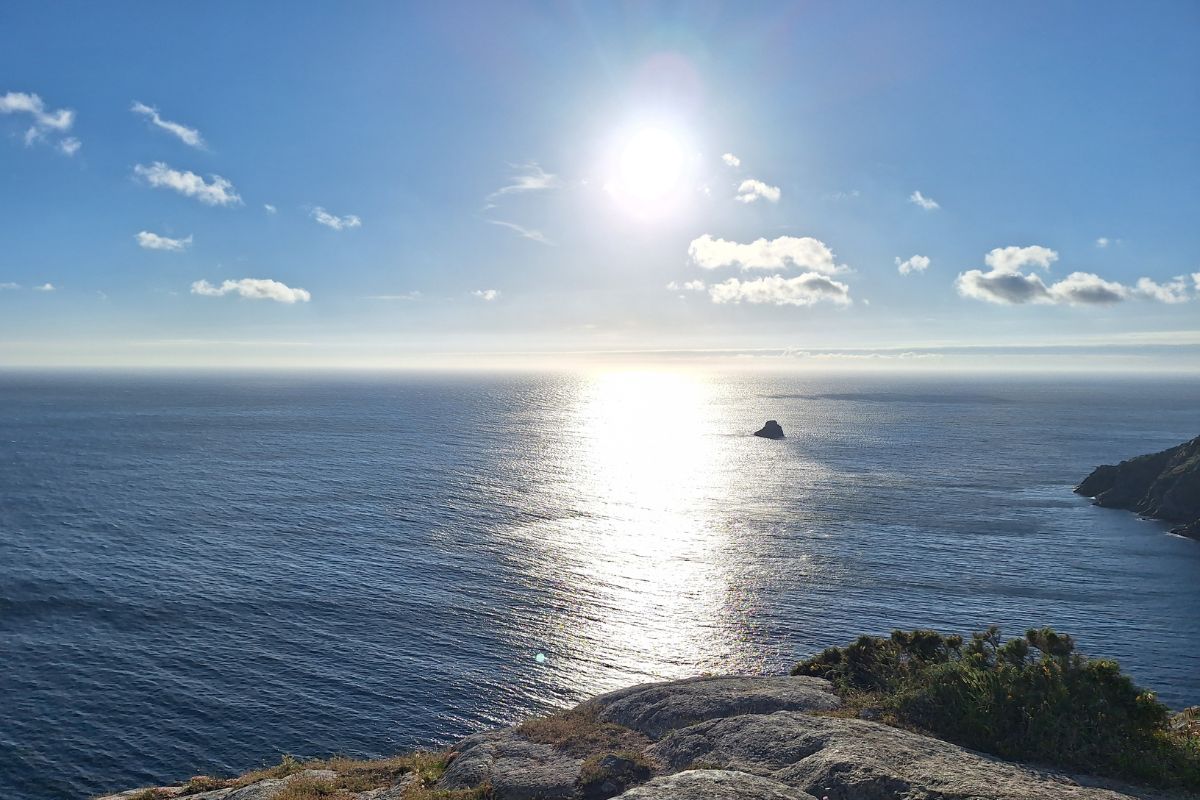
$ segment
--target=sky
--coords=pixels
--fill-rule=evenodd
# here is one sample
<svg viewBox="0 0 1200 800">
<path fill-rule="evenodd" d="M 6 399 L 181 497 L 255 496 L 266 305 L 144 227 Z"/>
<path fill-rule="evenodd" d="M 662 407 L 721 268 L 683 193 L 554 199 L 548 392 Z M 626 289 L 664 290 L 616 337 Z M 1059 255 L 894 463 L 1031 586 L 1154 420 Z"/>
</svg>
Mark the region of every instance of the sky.
<svg viewBox="0 0 1200 800">
<path fill-rule="evenodd" d="M 510 3 L 4 3 L 0 13 L 0 366 L 430 367 L 628 362 L 841 368 L 1200 370 L 1200 6 L 1193 2 L 827 3 L 690 2 Z"/>
</svg>

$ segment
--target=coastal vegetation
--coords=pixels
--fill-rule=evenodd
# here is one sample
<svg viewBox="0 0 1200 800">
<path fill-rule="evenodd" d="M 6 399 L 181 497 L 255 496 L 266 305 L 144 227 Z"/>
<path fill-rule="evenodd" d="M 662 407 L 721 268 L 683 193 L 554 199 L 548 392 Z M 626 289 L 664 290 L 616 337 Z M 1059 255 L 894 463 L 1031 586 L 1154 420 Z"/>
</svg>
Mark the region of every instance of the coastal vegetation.
<svg viewBox="0 0 1200 800">
<path fill-rule="evenodd" d="M 792 674 L 827 678 L 847 703 L 841 713 L 853 713 L 925 732 L 952 742 L 1009 759 L 1038 762 L 1161 786 L 1200 790 L 1200 730 L 1183 715 L 1176 717 L 1151 692 L 1139 689 L 1114 660 L 1086 658 L 1077 651 L 1072 637 L 1047 628 L 1029 630 L 1024 636 L 1005 640 L 994 626 L 967 639 L 930 630 L 896 631 L 888 638 L 863 636 L 847 647 L 832 647 L 797 665 Z"/>
</svg>

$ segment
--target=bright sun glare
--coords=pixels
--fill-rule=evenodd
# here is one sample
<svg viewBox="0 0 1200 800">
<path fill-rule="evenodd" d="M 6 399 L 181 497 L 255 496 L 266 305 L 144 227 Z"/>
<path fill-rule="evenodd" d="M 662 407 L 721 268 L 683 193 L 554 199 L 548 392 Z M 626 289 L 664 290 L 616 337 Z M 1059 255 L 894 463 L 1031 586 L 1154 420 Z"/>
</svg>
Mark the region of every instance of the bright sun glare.
<svg viewBox="0 0 1200 800">
<path fill-rule="evenodd" d="M 629 195 L 640 200 L 651 200 L 660 198 L 674 191 L 679 183 L 684 160 L 684 151 L 678 140 L 666 130 L 648 127 L 637 132 L 626 143 L 621 156 L 620 166 L 621 182 Z"/>
<path fill-rule="evenodd" d="M 681 137 L 675 133 L 662 127 L 641 127 L 619 140 L 615 149 L 613 166 L 608 188 L 624 209 L 640 217 L 658 217 L 673 208 L 684 194 L 687 182 L 688 151 Z"/>
</svg>

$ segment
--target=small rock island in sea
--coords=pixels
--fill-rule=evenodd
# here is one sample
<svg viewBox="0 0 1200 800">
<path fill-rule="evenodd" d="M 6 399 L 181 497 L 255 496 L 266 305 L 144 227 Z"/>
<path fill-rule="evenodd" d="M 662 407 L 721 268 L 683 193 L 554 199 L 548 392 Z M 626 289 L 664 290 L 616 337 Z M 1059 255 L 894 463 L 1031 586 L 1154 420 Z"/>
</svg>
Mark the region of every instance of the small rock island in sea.
<svg viewBox="0 0 1200 800">
<path fill-rule="evenodd" d="M 780 424 L 775 420 L 768 420 L 763 427 L 752 435 L 759 437 L 773 439 L 782 439 L 786 437 Z"/>
<path fill-rule="evenodd" d="M 1172 532 L 1200 539 L 1200 436 L 1192 440 L 1160 452 L 1136 457 L 1117 464 L 1099 466 L 1074 490 L 1077 494 L 1093 498 L 1097 505 L 1133 511 L 1150 518 L 1183 523 Z"/>
</svg>

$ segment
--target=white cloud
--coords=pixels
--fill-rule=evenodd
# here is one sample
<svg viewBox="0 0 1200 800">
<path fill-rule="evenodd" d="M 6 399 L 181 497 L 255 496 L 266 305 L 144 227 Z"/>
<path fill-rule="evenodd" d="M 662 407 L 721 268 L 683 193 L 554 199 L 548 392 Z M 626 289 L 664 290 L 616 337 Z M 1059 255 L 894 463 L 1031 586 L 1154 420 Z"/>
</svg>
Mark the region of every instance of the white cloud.
<svg viewBox="0 0 1200 800">
<path fill-rule="evenodd" d="M 500 290 L 492 289 L 484 289 L 480 290 L 475 290 L 471 292 L 472 295 L 485 301 L 490 302 L 499 298 L 501 294 Z"/>
<path fill-rule="evenodd" d="M 132 112 L 148 117 L 152 124 L 172 134 L 189 146 L 199 149 L 205 149 L 205 143 L 199 131 L 181 124 L 163 119 L 155 107 L 148 106 L 138 101 L 134 101 L 131 108 Z"/>
<path fill-rule="evenodd" d="M 135 237 L 140 247 L 145 249 L 171 251 L 181 251 L 187 248 L 193 241 L 193 237 L 190 235 L 182 239 L 174 239 L 146 231 L 140 231 Z"/>
<path fill-rule="evenodd" d="M 710 298 L 714 304 L 739 303 L 808 306 L 821 301 L 827 301 L 842 305 L 850 304 L 849 286 L 821 274 L 811 272 L 790 278 L 779 275 L 769 276 L 746 281 L 732 278 L 709 287 Z"/>
<path fill-rule="evenodd" d="M 33 287 L 35 291 L 50 292 L 56 291 L 56 287 L 51 283 L 48 282 L 38 286 Z"/>
<path fill-rule="evenodd" d="M 1135 286 L 1135 290 L 1140 297 L 1170 304 L 1183 303 L 1189 301 L 1189 287 L 1185 276 L 1177 276 L 1169 281 L 1161 284 L 1147 277 L 1139 278 Z M 1191 277 L 1200 284 L 1200 273 Z"/>
<path fill-rule="evenodd" d="M 489 195 L 487 199 L 491 200 L 500 196 L 515 193 L 546 190 L 559 187 L 561 182 L 557 175 L 546 173 L 536 162 L 529 162 L 522 165 L 512 165 L 515 169 L 522 170 L 511 178 L 512 182 L 502 187 Z"/>
<path fill-rule="evenodd" d="M 773 203 L 778 202 L 781 196 L 781 191 L 779 187 L 771 186 L 756 179 L 746 179 L 739 186 L 735 200 L 747 204 L 756 202 L 760 197 Z"/>
<path fill-rule="evenodd" d="M 929 211 L 935 210 L 940 208 L 940 204 L 931 198 L 925 196 L 918 190 L 914 190 L 909 197 L 909 201 L 917 205 L 923 209 Z"/>
<path fill-rule="evenodd" d="M 329 213 L 323 208 L 318 206 L 312 209 L 311 215 L 316 222 L 335 230 L 340 231 L 351 228 L 361 227 L 362 223 L 361 219 L 356 215 L 351 214 L 340 217 Z"/>
<path fill-rule="evenodd" d="M 1094 274 L 1083 272 L 1073 272 L 1064 279 L 1049 286 L 1048 292 L 1052 301 L 1072 305 L 1104 305 L 1119 302 L 1131 296 L 1130 290 L 1119 283 L 1105 280 Z"/>
<path fill-rule="evenodd" d="M 273 205 L 268 203 L 264 203 L 263 207 L 266 213 L 273 215 L 277 213 L 277 208 Z"/>
<path fill-rule="evenodd" d="M 995 271 L 1009 273 L 1015 273 L 1027 266 L 1036 266 L 1049 270 L 1052 264 L 1058 260 L 1058 253 L 1051 249 L 1040 246 L 1032 246 L 1024 247 L 1011 246 L 1003 248 L 996 248 L 990 251 L 985 257 L 985 263 Z"/>
<path fill-rule="evenodd" d="M 488 219 L 487 222 L 496 225 L 508 228 L 516 232 L 522 237 L 547 245 L 554 245 L 554 243 L 540 231 L 526 228 L 517 224 L 505 221 Z"/>
<path fill-rule="evenodd" d="M 150 186 L 158 188 L 168 188 L 186 196 L 195 198 L 206 205 L 215 206 L 225 206 L 241 204 L 243 199 L 235 192 L 231 182 L 217 175 L 210 175 L 211 183 L 205 181 L 201 176 L 189 171 L 176 171 L 163 162 L 155 162 L 149 167 L 139 164 L 134 167 L 135 174 L 145 179 Z"/>
<path fill-rule="evenodd" d="M 993 270 L 985 273 L 977 268 L 960 274 L 955 283 L 958 293 L 964 297 L 1000 304 L 1022 304 L 1032 302 L 1044 303 L 1051 302 L 1046 286 L 1039 276 Z"/>
<path fill-rule="evenodd" d="M 902 261 L 898 256 L 894 260 L 900 274 L 905 275 L 924 272 L 929 266 L 931 262 L 930 258 L 920 255 L 913 255 L 909 259 Z"/>
<path fill-rule="evenodd" d="M 0 284 L 0 291 L 7 290 L 16 290 L 20 288 L 20 284 L 13 282 L 4 282 Z"/>
<path fill-rule="evenodd" d="M 43 139 L 49 132 L 64 133 L 72 128 L 75 118 L 75 112 L 70 109 L 47 110 L 43 101 L 38 95 L 19 92 L 9 92 L 0 96 L 0 114 L 19 113 L 28 113 L 32 118 L 33 123 L 23 136 L 26 146 Z M 58 143 L 59 151 L 72 156 L 80 147 L 80 140 L 69 137 Z"/>
<path fill-rule="evenodd" d="M 258 300 L 265 299 L 287 304 L 311 301 L 311 295 L 307 290 L 300 288 L 292 288 L 278 281 L 267 279 L 244 278 L 239 280 L 226 280 L 218 287 L 205 280 L 200 280 L 191 284 L 191 294 L 212 297 L 218 297 L 230 294 L 236 294 L 242 298 Z"/>
<path fill-rule="evenodd" d="M 735 155 L 731 153 L 726 153 L 721 156 L 722 161 L 729 167 L 739 167 L 742 161 Z"/>
<path fill-rule="evenodd" d="M 762 238 L 746 244 L 719 239 L 706 234 L 690 242 L 688 252 L 689 258 L 697 265 L 705 269 L 714 269 L 737 264 L 742 270 L 759 269 L 785 269 L 790 266 L 831 275 L 846 271 L 848 267 L 836 263 L 834 254 L 824 243 L 814 238 L 782 236 L 772 240 Z"/>
<path fill-rule="evenodd" d="M 1058 252 L 1041 246 L 1019 247 L 995 248 L 984 257 L 989 270 L 968 270 L 957 277 L 955 284 L 961 296 L 998 304 L 1026 304 L 1107 305 L 1135 298 L 1141 298 L 1167 303 L 1180 303 L 1188 300 L 1186 279 L 1181 275 L 1166 283 L 1160 284 L 1148 278 L 1140 278 L 1133 288 L 1088 272 L 1075 271 L 1059 281 L 1047 284 L 1038 275 L 1021 271 L 1027 268 L 1043 268 L 1048 270 L 1058 258 Z"/>
<path fill-rule="evenodd" d="M 1110 243 L 1110 239 L 1106 237 L 1100 237 L 1095 240 L 1095 246 L 1102 249 L 1108 247 Z"/>
<path fill-rule="evenodd" d="M 1192 277 L 1197 293 L 1200 293 L 1200 272 L 1192 273 Z"/>
</svg>

